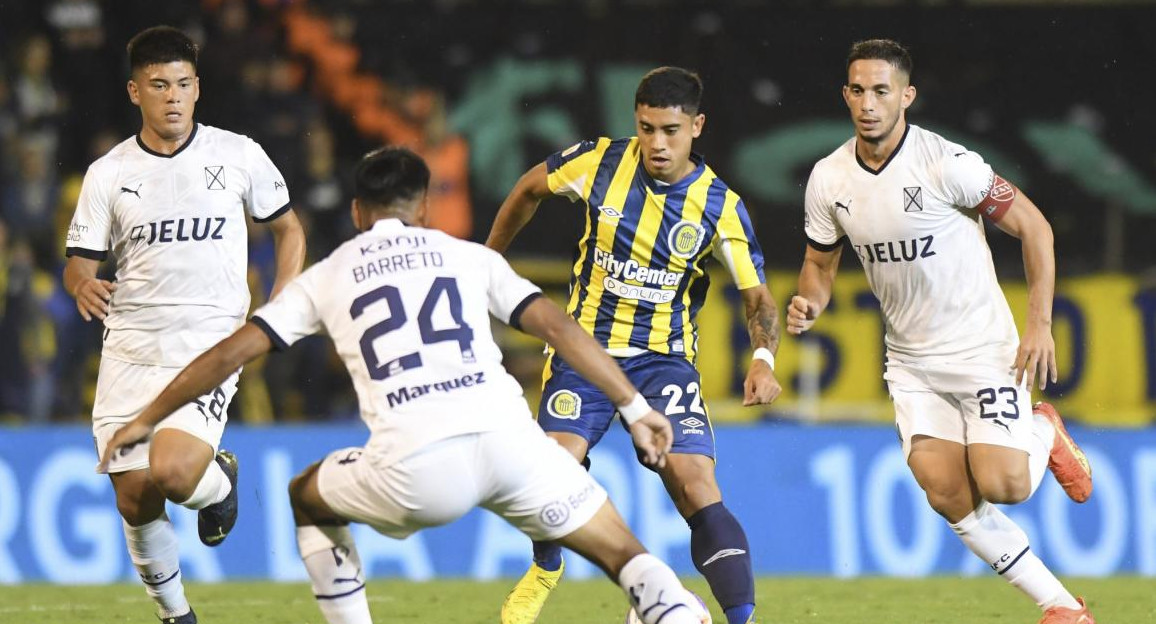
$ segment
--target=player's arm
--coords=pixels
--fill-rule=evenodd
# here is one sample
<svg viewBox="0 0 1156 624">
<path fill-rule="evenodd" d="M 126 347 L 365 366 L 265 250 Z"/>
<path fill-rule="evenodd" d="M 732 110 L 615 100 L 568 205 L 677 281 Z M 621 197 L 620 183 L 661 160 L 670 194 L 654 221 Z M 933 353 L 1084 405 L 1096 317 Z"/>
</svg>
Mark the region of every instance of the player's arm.
<svg viewBox="0 0 1156 624">
<path fill-rule="evenodd" d="M 672 444 L 672 431 L 668 419 L 653 410 L 615 362 L 594 339 L 556 305 L 540 295 L 525 307 L 516 321 L 518 328 L 547 342 L 576 371 L 596 386 L 616 405 L 629 426 L 635 444 L 643 453 L 645 464 L 662 468 L 665 464 L 665 456 Z"/>
<path fill-rule="evenodd" d="M 254 323 L 250 322 L 194 360 L 133 420 L 117 431 L 108 444 L 97 470 L 105 473 L 110 461 L 122 447 L 126 449 L 151 437 L 154 427 L 177 409 L 189 403 L 222 383 L 245 364 L 271 350 L 274 346 L 268 335 Z"/>
<path fill-rule="evenodd" d="M 1058 377 L 1054 340 L 1051 330 L 1055 275 L 1054 239 L 1052 229 L 1046 218 L 1034 203 L 1016 188 L 1007 183 L 1014 196 L 1004 200 L 1007 207 L 999 211 L 1000 194 L 994 188 L 986 205 L 998 205 L 989 218 L 1003 231 L 1020 239 L 1028 287 L 1028 308 L 1025 326 L 1015 361 L 1017 383 L 1024 382 L 1025 376 L 1029 390 L 1038 378 L 1041 391 L 1049 380 L 1054 384 Z M 988 215 L 989 211 L 981 207 L 981 214 Z"/>
<path fill-rule="evenodd" d="M 780 332 L 777 308 L 772 295 L 764 284 L 759 285 L 739 291 L 743 301 L 749 334 L 754 355 L 744 383 L 744 405 L 768 404 L 774 401 L 781 392 L 782 388 L 774 375 L 774 357 L 778 349 Z"/>
<path fill-rule="evenodd" d="M 301 272 L 304 263 L 306 243 L 305 234 L 301 223 L 294 211 L 290 209 L 280 216 L 268 223 L 274 242 L 276 269 L 275 280 L 268 299 L 274 298 L 281 290 L 287 284 Z"/>
<path fill-rule="evenodd" d="M 552 194 L 548 184 L 547 164 L 542 162 L 523 174 L 500 207 L 486 242 L 486 246 L 504 254 L 515 237 L 534 215 L 541 201 Z"/>
<path fill-rule="evenodd" d="M 797 295 L 793 296 L 788 308 L 787 319 L 787 332 L 798 335 L 810 329 L 818 317 L 829 303 L 842 252 L 842 245 L 837 246 L 829 250 L 822 250 L 808 244 L 798 280 Z"/>
<path fill-rule="evenodd" d="M 77 255 L 73 255 L 68 258 L 64 271 L 63 278 L 65 290 L 76 300 L 77 309 L 86 322 L 95 317 L 103 321 L 109 312 L 111 298 L 117 287 L 115 283 L 97 278 L 97 274 L 101 261 Z"/>
</svg>

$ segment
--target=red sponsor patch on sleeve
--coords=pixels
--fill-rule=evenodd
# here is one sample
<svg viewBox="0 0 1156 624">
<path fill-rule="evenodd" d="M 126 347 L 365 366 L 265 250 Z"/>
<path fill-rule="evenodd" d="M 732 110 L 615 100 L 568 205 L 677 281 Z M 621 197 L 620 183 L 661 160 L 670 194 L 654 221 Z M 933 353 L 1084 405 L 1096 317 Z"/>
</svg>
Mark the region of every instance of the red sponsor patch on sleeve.
<svg viewBox="0 0 1156 624">
<path fill-rule="evenodd" d="M 986 218 L 994 222 L 998 222 L 1011 206 L 1017 193 L 1016 187 L 997 174 L 993 174 L 992 184 L 985 198 L 976 208 Z"/>
</svg>

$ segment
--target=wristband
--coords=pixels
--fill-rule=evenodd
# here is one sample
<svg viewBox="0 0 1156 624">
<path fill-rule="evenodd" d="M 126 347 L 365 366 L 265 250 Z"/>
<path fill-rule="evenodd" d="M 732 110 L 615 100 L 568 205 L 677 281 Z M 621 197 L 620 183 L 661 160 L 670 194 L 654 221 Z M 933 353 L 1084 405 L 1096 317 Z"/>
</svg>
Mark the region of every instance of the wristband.
<svg viewBox="0 0 1156 624">
<path fill-rule="evenodd" d="M 752 357 L 752 360 L 761 360 L 767 363 L 772 370 L 773 371 L 775 367 L 775 358 L 772 352 L 768 349 L 764 347 L 761 347 L 754 350 Z"/>
<path fill-rule="evenodd" d="M 632 425 L 649 413 L 652 409 L 645 399 L 641 394 L 636 392 L 634 398 L 627 404 L 618 406 L 618 411 L 628 425 Z"/>
</svg>

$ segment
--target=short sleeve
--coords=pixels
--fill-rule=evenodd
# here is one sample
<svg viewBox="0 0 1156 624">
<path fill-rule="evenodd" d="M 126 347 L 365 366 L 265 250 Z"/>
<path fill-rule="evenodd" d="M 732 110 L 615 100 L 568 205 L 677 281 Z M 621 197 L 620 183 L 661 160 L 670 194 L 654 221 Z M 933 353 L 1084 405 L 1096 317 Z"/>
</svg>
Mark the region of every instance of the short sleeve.
<svg viewBox="0 0 1156 624">
<path fill-rule="evenodd" d="M 302 338 L 320 332 L 323 328 L 320 312 L 316 304 L 314 283 L 318 274 L 318 267 L 323 266 L 323 262 L 315 265 L 287 284 L 275 298 L 257 310 L 250 320 L 267 334 L 278 350 L 284 350 Z"/>
<path fill-rule="evenodd" d="M 542 294 L 541 290 L 533 283 L 518 275 L 501 255 L 486 249 L 489 262 L 489 272 L 488 305 L 490 313 L 496 318 L 509 325 L 519 327 L 518 319 L 525 306 Z"/>
<path fill-rule="evenodd" d="M 589 192 L 602 155 L 611 140 L 603 138 L 596 141 L 582 141 L 546 158 L 548 187 L 553 194 L 565 196 L 572 201 L 585 200 Z"/>
<path fill-rule="evenodd" d="M 764 262 L 762 251 L 756 239 L 750 217 L 744 203 L 735 193 L 728 191 L 717 227 L 716 238 L 713 254 L 729 271 L 737 288 L 743 290 L 765 283 Z"/>
<path fill-rule="evenodd" d="M 980 155 L 957 146 L 959 148 L 943 155 L 940 166 L 944 194 L 951 203 L 962 208 L 974 208 L 984 201 L 992 187 L 994 176 L 991 166 L 985 162 Z"/>
<path fill-rule="evenodd" d="M 246 163 L 249 185 L 245 203 L 249 213 L 255 222 L 266 222 L 274 220 L 286 212 L 290 206 L 289 193 L 283 176 L 267 155 L 261 146 L 251 139 L 245 138 Z"/>
<path fill-rule="evenodd" d="M 821 173 L 817 164 L 808 180 L 805 196 L 804 231 L 811 246 L 822 251 L 830 251 L 836 248 L 845 234 L 841 227 L 835 218 L 829 201 L 822 192 Z"/>
<path fill-rule="evenodd" d="M 97 168 L 90 166 L 84 178 L 77 206 L 66 235 L 66 255 L 83 257 L 95 260 L 104 260 L 107 255 L 111 232 L 111 186 L 100 174 Z"/>
</svg>

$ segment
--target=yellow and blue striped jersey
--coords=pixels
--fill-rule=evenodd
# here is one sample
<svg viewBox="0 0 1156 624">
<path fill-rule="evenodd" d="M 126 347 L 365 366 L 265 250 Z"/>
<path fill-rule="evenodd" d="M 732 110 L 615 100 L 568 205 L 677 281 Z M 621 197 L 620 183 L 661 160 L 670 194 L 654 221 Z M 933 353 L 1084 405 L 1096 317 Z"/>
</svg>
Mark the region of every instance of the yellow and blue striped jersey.
<svg viewBox="0 0 1156 624">
<path fill-rule="evenodd" d="M 669 185 L 653 180 L 643 168 L 638 138 L 604 139 L 585 141 L 548 157 L 546 162 L 550 192 L 586 204 L 586 230 L 576 246 L 567 312 L 613 355 L 628 355 L 646 350 L 659 353 L 681 355 L 694 363 L 697 337 L 696 314 L 704 303 L 709 280 L 704 265 L 712 254 L 728 268 L 739 290 L 764 284 L 763 259 L 744 202 L 707 166 L 700 155 L 692 154 L 696 169 L 684 179 Z"/>
</svg>

